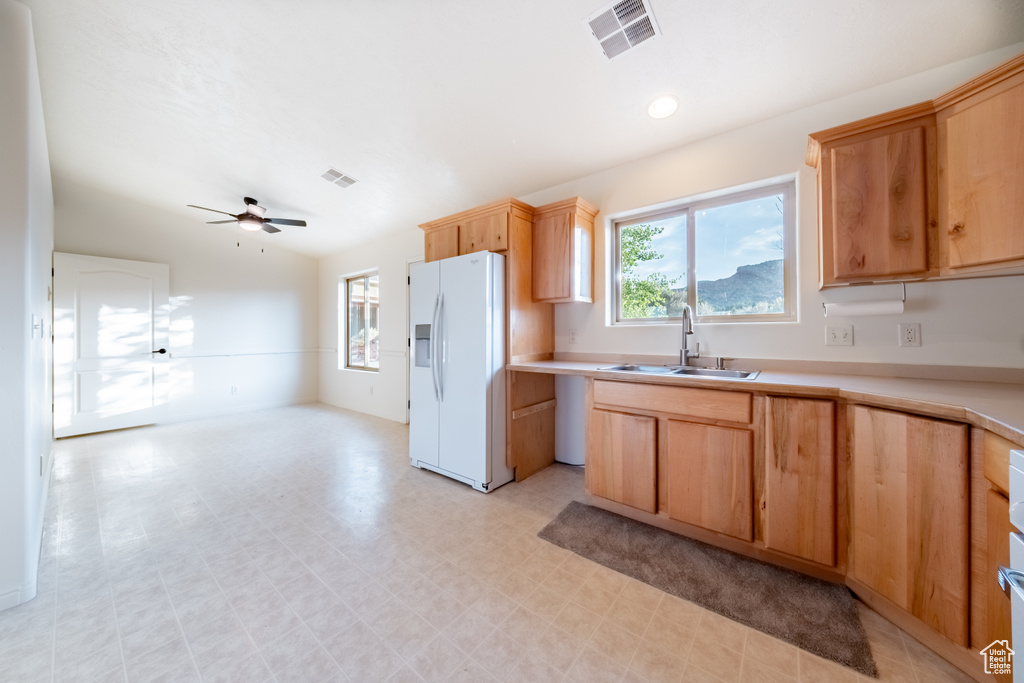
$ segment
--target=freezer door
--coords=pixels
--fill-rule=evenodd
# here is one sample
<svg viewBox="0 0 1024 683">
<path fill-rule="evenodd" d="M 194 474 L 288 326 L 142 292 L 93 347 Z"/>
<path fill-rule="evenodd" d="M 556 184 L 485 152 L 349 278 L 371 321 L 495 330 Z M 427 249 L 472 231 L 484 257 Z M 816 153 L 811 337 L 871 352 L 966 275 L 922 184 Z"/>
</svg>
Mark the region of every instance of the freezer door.
<svg viewBox="0 0 1024 683">
<path fill-rule="evenodd" d="M 493 354 L 492 337 L 494 333 L 492 300 L 493 288 L 492 274 L 494 255 L 483 252 L 440 260 L 441 310 L 440 389 L 441 393 L 439 466 L 444 470 L 482 484 L 490 481 L 491 386 L 494 373 L 491 360 Z"/>
<path fill-rule="evenodd" d="M 434 373 L 439 369 L 433 349 L 440 342 L 436 337 L 436 318 L 439 312 L 439 261 L 427 263 L 415 263 L 410 266 L 410 330 L 416 337 L 427 327 L 428 335 L 425 345 L 415 340 L 411 348 L 412 357 L 410 365 L 410 406 L 409 449 L 411 463 L 417 466 L 421 463 L 438 467 L 439 425 L 439 402 Z"/>
</svg>

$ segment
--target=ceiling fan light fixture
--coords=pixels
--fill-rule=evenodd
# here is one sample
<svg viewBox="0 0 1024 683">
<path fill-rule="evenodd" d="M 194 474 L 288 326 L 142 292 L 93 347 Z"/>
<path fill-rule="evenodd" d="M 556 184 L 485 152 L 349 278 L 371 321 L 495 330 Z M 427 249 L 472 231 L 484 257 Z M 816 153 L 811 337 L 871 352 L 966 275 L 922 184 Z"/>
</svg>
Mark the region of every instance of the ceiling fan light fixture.
<svg viewBox="0 0 1024 683">
<path fill-rule="evenodd" d="M 241 228 L 248 231 L 257 231 L 262 229 L 263 225 L 262 219 L 255 216 L 244 216 L 238 219 L 238 223 Z"/>
<path fill-rule="evenodd" d="M 667 95 L 655 99 L 648 107 L 648 115 L 655 119 L 663 119 L 668 117 L 675 113 L 679 105 L 679 101 L 675 96 Z"/>
</svg>

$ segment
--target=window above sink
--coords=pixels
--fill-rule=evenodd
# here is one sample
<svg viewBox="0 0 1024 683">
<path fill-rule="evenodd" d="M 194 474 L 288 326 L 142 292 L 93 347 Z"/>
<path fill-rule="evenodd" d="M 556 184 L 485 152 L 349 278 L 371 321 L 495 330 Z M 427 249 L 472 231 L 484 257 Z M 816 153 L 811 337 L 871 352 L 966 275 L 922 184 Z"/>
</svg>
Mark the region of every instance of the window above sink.
<svg viewBox="0 0 1024 683">
<path fill-rule="evenodd" d="M 697 322 L 789 321 L 795 319 L 795 182 L 791 180 L 754 189 L 746 189 L 633 214 L 613 222 L 614 266 L 613 290 L 614 312 L 613 324 L 666 324 L 681 321 L 683 306 L 690 305 Z"/>
</svg>

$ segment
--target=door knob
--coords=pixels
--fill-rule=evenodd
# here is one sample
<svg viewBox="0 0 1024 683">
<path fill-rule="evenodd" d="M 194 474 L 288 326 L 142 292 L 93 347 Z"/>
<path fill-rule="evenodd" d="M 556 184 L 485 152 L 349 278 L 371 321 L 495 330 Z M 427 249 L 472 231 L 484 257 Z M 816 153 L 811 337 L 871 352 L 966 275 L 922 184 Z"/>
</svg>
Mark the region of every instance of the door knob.
<svg viewBox="0 0 1024 683">
<path fill-rule="evenodd" d="M 152 352 L 150 353 L 166 354 L 167 352 L 165 348 L 161 348 Z"/>
</svg>

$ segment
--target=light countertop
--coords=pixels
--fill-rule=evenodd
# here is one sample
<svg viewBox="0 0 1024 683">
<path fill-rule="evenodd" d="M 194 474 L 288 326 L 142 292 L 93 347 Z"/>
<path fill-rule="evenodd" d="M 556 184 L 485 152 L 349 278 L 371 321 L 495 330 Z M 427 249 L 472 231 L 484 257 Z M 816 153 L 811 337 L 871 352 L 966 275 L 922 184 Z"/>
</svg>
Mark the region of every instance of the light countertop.
<svg viewBox="0 0 1024 683">
<path fill-rule="evenodd" d="M 815 398 L 833 398 L 928 415 L 940 418 L 970 423 L 998 434 L 1019 444 L 1024 444 L 1024 384 L 907 378 L 834 373 L 763 370 L 752 380 L 727 379 L 600 370 L 620 361 L 592 362 L 547 360 L 511 363 L 505 367 L 511 371 L 585 376 L 600 379 L 699 387 L 770 394 L 774 393 Z"/>
</svg>

